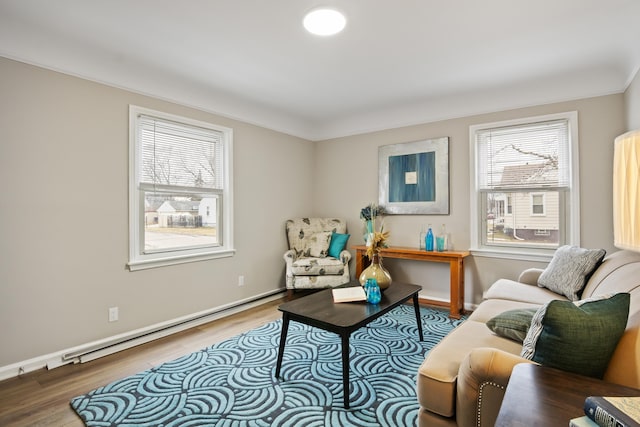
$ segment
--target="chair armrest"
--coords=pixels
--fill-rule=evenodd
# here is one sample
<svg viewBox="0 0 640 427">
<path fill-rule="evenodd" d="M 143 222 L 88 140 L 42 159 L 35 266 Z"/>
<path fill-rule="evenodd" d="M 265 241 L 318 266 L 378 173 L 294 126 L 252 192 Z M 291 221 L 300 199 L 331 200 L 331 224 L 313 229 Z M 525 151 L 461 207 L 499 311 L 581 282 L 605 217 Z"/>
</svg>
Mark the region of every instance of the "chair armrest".
<svg viewBox="0 0 640 427">
<path fill-rule="evenodd" d="M 530 268 L 523 271 L 518 278 L 518 282 L 531 285 L 537 285 L 538 279 L 541 274 L 544 270 L 539 268 Z"/>
<path fill-rule="evenodd" d="M 293 263 L 297 258 L 296 255 L 296 251 L 292 249 L 289 250 L 288 250 L 284 253 L 283 257 L 286 263 L 287 267 L 291 268 Z"/>
<path fill-rule="evenodd" d="M 339 258 L 344 265 L 347 265 L 350 260 L 351 260 L 352 256 L 352 254 L 347 250 L 342 250 L 340 254 L 340 258 Z"/>
<path fill-rule="evenodd" d="M 469 353 L 463 361 L 458 372 L 456 403 L 456 417 L 458 426 L 462 427 L 471 426 L 494 426 L 513 367 L 520 363 L 535 363 L 519 356 L 500 350 L 492 348 L 476 348 Z"/>
</svg>

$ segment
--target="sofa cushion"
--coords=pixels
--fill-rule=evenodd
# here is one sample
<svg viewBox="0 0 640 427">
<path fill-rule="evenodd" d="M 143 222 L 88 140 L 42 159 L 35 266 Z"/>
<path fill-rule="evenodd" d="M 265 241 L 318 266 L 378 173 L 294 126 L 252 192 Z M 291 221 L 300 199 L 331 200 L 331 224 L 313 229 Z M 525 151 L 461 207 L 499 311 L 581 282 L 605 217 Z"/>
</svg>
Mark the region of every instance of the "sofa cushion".
<svg viewBox="0 0 640 427">
<path fill-rule="evenodd" d="M 300 258 L 293 262 L 292 267 L 292 271 L 295 275 L 306 276 L 333 275 L 341 275 L 344 273 L 345 265 L 338 259 L 330 257 L 325 257 L 323 258 Z"/>
<path fill-rule="evenodd" d="M 530 285 L 506 279 L 499 279 L 484 293 L 484 299 L 500 299 L 510 301 L 515 301 L 539 305 L 542 305 L 554 299 L 568 300 L 565 296 L 559 294 L 545 288 Z"/>
<path fill-rule="evenodd" d="M 533 316 L 539 310 L 535 308 L 529 308 L 527 309 L 520 309 L 508 310 L 490 319 L 486 324 L 489 329 L 498 335 L 521 343 L 525 338 L 530 327 Z"/>
<path fill-rule="evenodd" d="M 535 315 L 523 344 L 521 356 L 544 365 L 596 378 L 602 378 L 617 344 L 625 329 L 628 320 L 630 293 L 619 293 L 614 295 L 571 302 L 565 301 L 552 301 L 540 308 Z"/>
<path fill-rule="evenodd" d="M 329 246 L 328 255 L 335 258 L 339 258 L 342 251 L 346 246 L 348 240 L 351 234 L 347 234 L 337 233 L 333 232 L 331 236 L 330 244 Z"/>
<path fill-rule="evenodd" d="M 556 250 L 552 259 L 548 266 L 542 273 L 538 279 L 538 286 L 546 288 L 565 296 L 572 301 L 578 300 L 581 293 L 586 283 L 586 279 L 597 267 L 601 262 L 605 255 L 605 249 L 587 249 L 574 246 L 565 245 L 560 247 Z"/>
<path fill-rule="evenodd" d="M 303 256 L 308 257 L 320 258 L 325 257 L 328 255 L 329 246 L 331 238 L 332 232 L 319 232 L 314 234 L 305 241 L 304 246 L 303 252 Z"/>
<path fill-rule="evenodd" d="M 310 276 L 296 275 L 292 277 L 291 285 L 291 289 L 307 289 L 330 288 L 338 286 L 349 282 L 349 277 L 344 275 L 339 275 L 311 275 Z"/>
</svg>

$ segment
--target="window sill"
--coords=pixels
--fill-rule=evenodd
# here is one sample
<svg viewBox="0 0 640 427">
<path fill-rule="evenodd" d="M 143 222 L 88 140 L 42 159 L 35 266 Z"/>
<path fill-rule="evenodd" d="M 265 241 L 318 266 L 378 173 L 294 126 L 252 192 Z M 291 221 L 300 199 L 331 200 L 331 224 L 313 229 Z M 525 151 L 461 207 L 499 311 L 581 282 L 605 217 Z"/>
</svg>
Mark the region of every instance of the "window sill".
<svg viewBox="0 0 640 427">
<path fill-rule="evenodd" d="M 538 251 L 526 250 L 511 248 L 508 250 L 481 248 L 470 249 L 471 254 L 475 257 L 484 257 L 491 258 L 515 260 L 539 262 L 543 262 L 547 263 L 551 261 L 555 248 L 552 252 L 544 251 Z"/>
<path fill-rule="evenodd" d="M 157 257 L 150 259 L 130 261 L 127 265 L 130 271 L 135 271 L 153 268 L 201 261 L 234 256 L 235 252 L 235 249 L 228 249 L 219 251 L 203 253 L 192 255 L 173 256 Z"/>
</svg>

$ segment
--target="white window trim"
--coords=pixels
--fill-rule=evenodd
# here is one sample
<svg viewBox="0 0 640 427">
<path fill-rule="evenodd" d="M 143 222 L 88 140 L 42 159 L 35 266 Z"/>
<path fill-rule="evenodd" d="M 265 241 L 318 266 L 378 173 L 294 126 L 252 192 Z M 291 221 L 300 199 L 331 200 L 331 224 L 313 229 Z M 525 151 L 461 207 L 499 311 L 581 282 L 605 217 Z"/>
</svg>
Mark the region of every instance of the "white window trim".
<svg viewBox="0 0 640 427">
<path fill-rule="evenodd" d="M 539 217 L 546 216 L 546 194 L 544 193 L 531 193 L 530 196 L 530 202 L 531 200 L 530 207 L 530 215 Z M 543 212 L 541 213 L 534 213 L 533 210 L 534 204 L 533 202 L 534 196 L 542 196 L 542 208 Z"/>
<path fill-rule="evenodd" d="M 578 148 L 579 144 L 578 129 L 578 115 L 577 111 L 566 112 L 469 126 L 470 164 L 470 220 L 471 242 L 470 252 L 475 256 L 506 259 L 546 262 L 550 261 L 555 250 L 534 248 L 508 247 L 504 248 L 483 246 L 479 219 L 480 211 L 478 193 L 477 170 L 478 154 L 476 148 L 476 132 L 490 128 L 520 125 L 535 122 L 559 120 L 568 120 L 569 126 L 569 148 L 571 155 L 570 173 L 571 177 L 571 187 L 570 196 L 566 197 L 565 204 L 560 207 L 561 222 L 566 218 L 571 222 L 565 229 L 566 237 L 566 244 L 580 246 L 580 199 L 579 176 L 579 163 Z"/>
<path fill-rule="evenodd" d="M 233 173 L 232 169 L 233 161 L 233 130 L 229 128 L 133 105 L 130 105 L 129 110 L 129 261 L 127 265 L 130 271 L 135 271 L 145 269 L 219 258 L 229 257 L 235 254 L 233 239 Z M 143 253 L 141 246 L 144 232 L 143 219 L 145 213 L 140 211 L 144 203 L 140 199 L 141 195 L 138 190 L 136 181 L 139 151 L 136 139 L 137 118 L 140 114 L 214 130 L 222 133 L 225 145 L 223 162 L 225 174 L 225 182 L 222 199 L 222 245 L 214 248 L 198 248 L 157 253 Z"/>
</svg>

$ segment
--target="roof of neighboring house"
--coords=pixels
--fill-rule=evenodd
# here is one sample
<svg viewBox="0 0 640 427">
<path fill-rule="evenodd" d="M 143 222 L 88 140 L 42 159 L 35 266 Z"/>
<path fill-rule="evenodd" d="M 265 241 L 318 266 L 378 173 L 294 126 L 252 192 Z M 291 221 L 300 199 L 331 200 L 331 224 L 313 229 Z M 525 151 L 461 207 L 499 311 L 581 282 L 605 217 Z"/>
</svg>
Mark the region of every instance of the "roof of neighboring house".
<svg viewBox="0 0 640 427">
<path fill-rule="evenodd" d="M 154 212 L 164 203 L 165 199 L 163 198 L 145 198 L 145 212 Z"/>
<path fill-rule="evenodd" d="M 198 211 L 200 201 L 184 201 L 168 200 L 163 202 L 161 206 L 157 208 L 157 212 L 189 212 Z"/>
<path fill-rule="evenodd" d="M 521 165 L 505 166 L 503 170 L 500 185 L 504 187 L 513 186 L 521 186 L 534 184 L 539 185 L 557 185 L 558 177 L 557 169 L 552 167 L 547 161 L 542 163 L 525 164 Z"/>
</svg>

